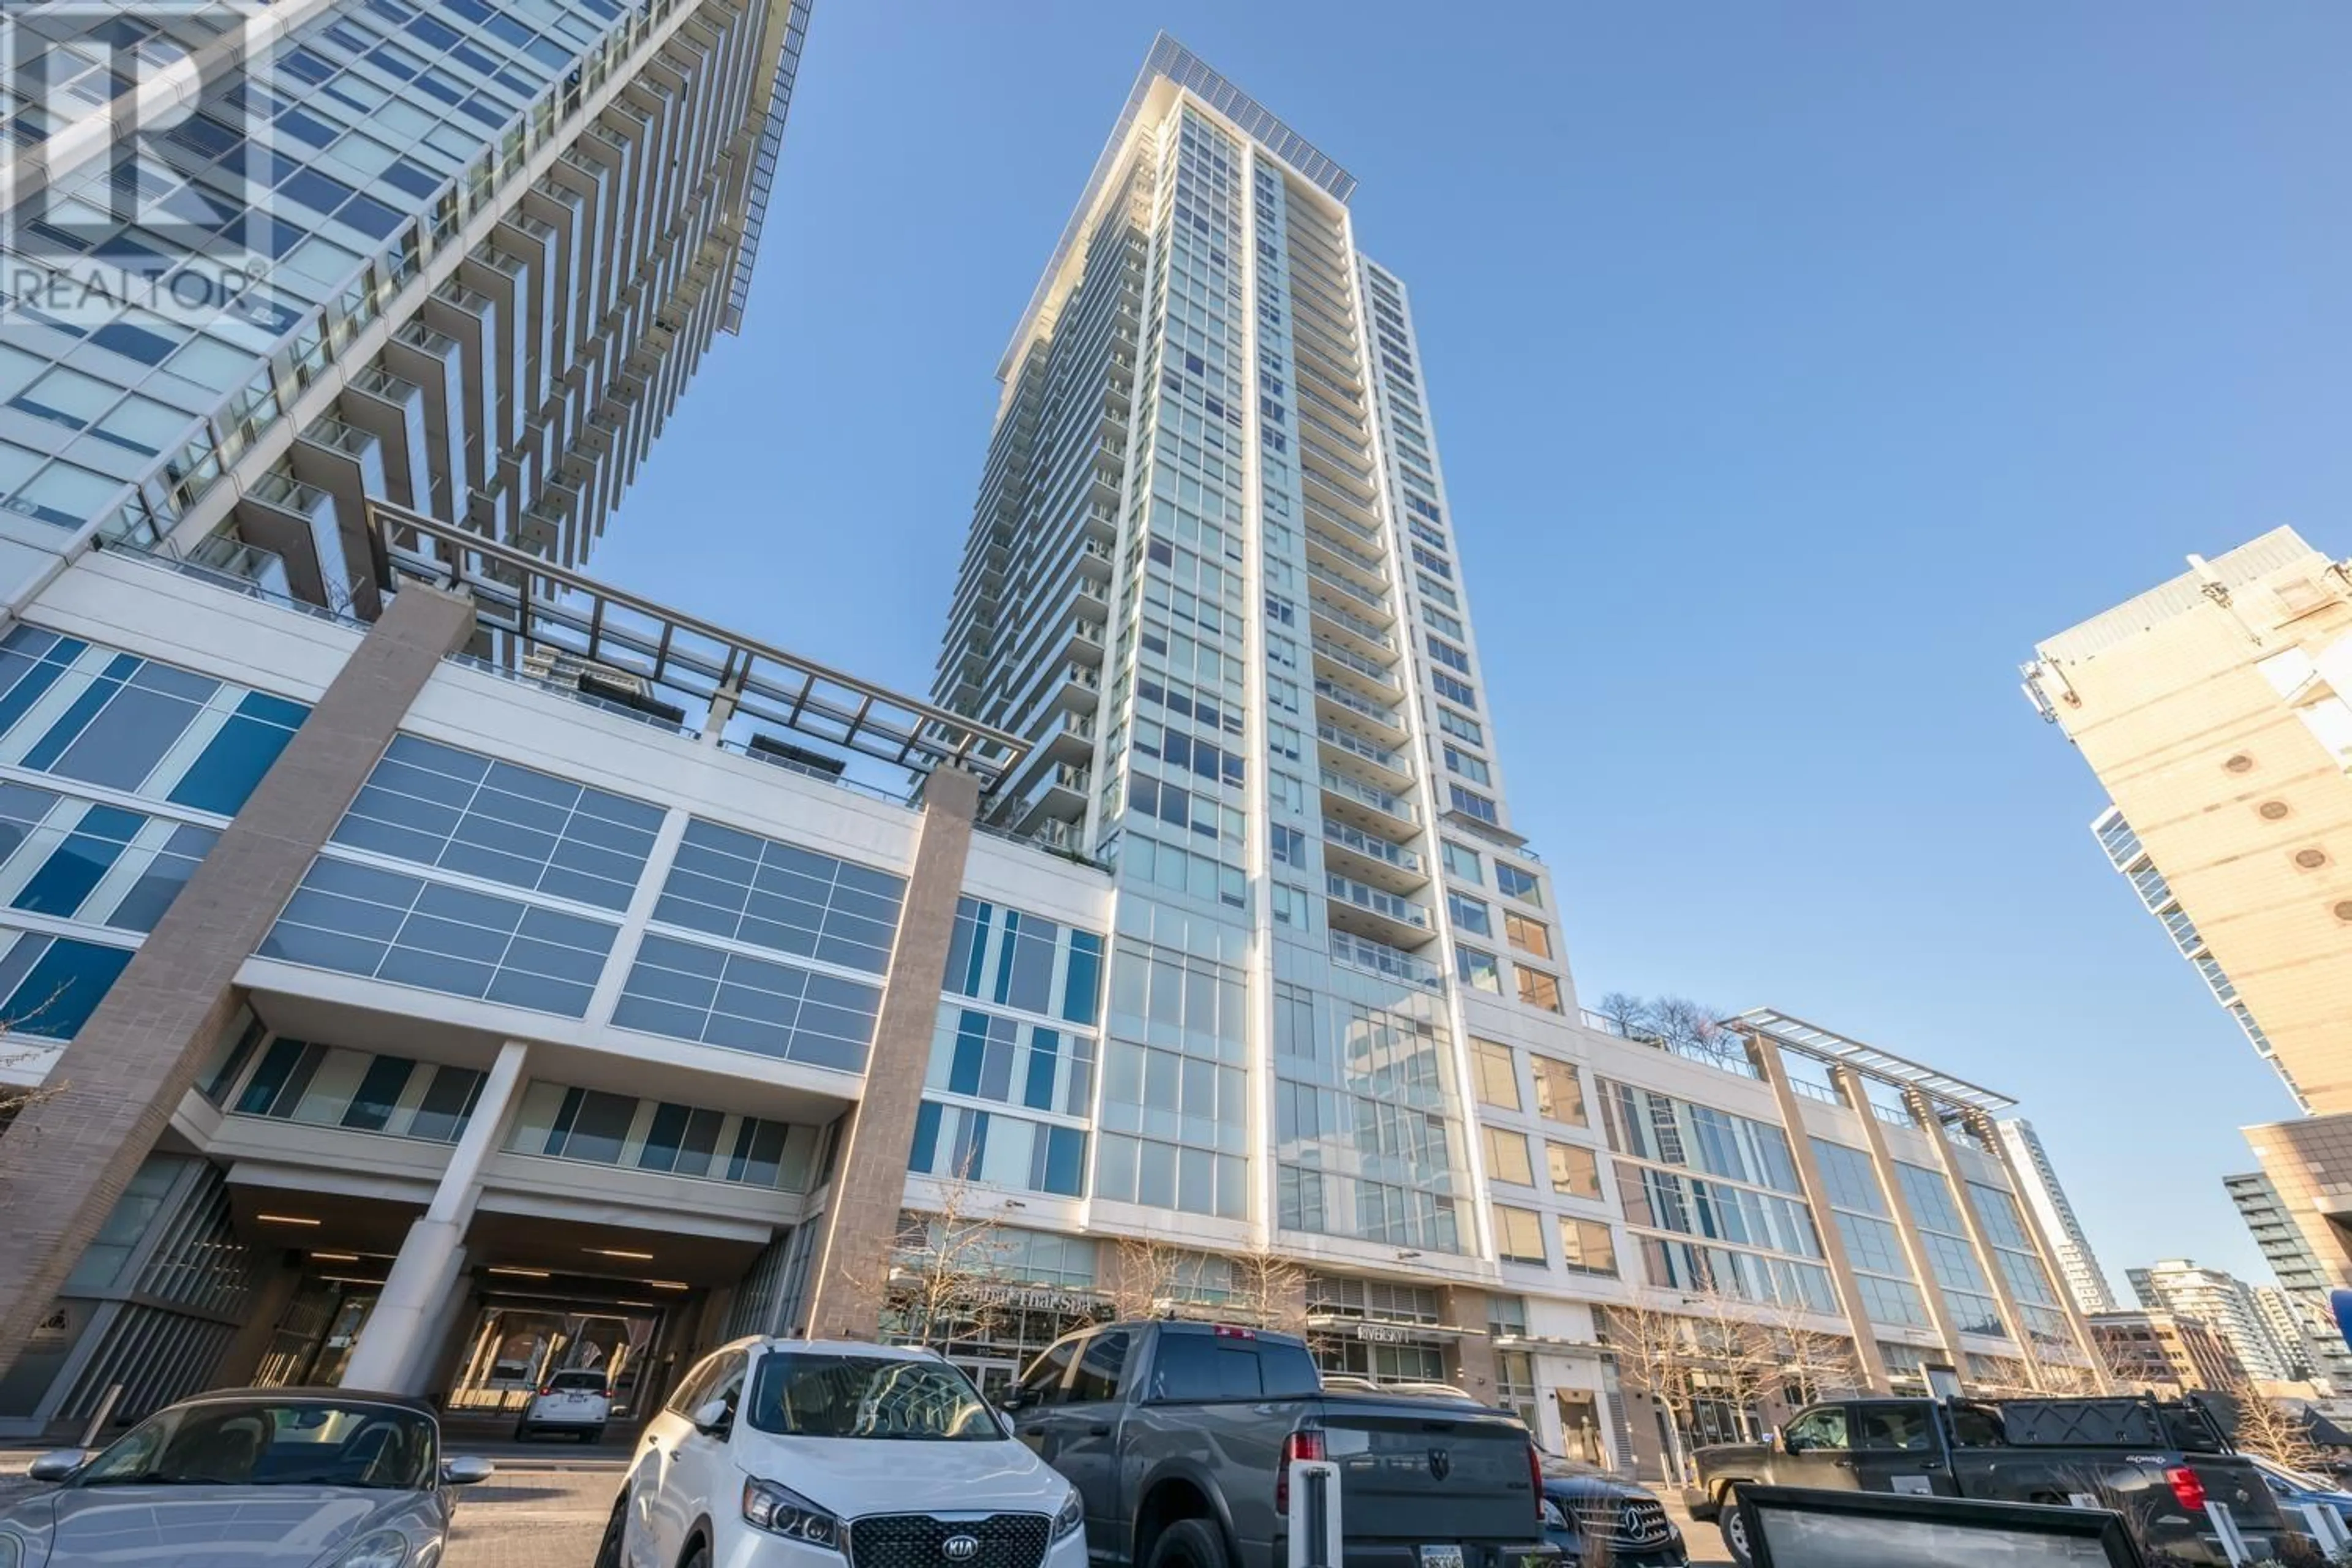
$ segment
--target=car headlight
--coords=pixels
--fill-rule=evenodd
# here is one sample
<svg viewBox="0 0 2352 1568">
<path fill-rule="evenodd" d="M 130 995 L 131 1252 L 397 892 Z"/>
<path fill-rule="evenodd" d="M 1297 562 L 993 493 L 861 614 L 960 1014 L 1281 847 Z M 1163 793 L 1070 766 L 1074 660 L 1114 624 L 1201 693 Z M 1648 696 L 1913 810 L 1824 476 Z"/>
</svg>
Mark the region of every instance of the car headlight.
<svg viewBox="0 0 2352 1568">
<path fill-rule="evenodd" d="M 1566 1517 L 1557 1503 L 1547 1496 L 1540 1500 L 1539 1509 L 1541 1522 L 1546 1529 L 1564 1530 L 1569 1528 Z"/>
<path fill-rule="evenodd" d="M 829 1550 L 840 1551 L 841 1521 L 803 1497 L 774 1482 L 754 1478 L 745 1479 L 741 1500 L 741 1513 L 745 1521 L 762 1531 Z"/>
<path fill-rule="evenodd" d="M 1056 1513 L 1053 1524 L 1053 1539 L 1058 1541 L 1082 1529 L 1085 1522 L 1085 1510 L 1082 1496 L 1073 1488 Z M 0 1563 L 0 1568 L 5 1568 L 5 1563 Z"/>
<path fill-rule="evenodd" d="M 371 1533 L 354 1542 L 331 1562 L 334 1568 L 404 1568 L 410 1558 L 410 1546 L 407 1538 L 397 1530 L 384 1530 Z M 0 1568 L 6 1568 L 5 1560 L 0 1560 Z"/>
</svg>

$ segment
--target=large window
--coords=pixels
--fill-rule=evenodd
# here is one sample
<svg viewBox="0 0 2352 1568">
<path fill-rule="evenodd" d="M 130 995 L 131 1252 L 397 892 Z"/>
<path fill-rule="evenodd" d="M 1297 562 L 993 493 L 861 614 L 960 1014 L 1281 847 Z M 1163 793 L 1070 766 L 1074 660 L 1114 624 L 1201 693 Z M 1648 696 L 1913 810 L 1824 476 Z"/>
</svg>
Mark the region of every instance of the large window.
<svg viewBox="0 0 2352 1568">
<path fill-rule="evenodd" d="M 132 956 L 131 950 L 37 933 L 0 931 L 8 945 L 0 959 L 0 1031 L 57 1041 L 71 1040 L 102 1000 Z"/>
<path fill-rule="evenodd" d="M 1496 954 L 1456 943 L 1454 952 L 1457 978 L 1464 984 L 1475 989 L 1497 994 L 1501 992 L 1500 969 Z"/>
<path fill-rule="evenodd" d="M 1558 1221 L 1564 1267 L 1570 1272 L 1614 1278 L 1618 1272 L 1612 1231 L 1605 1223 L 1563 1215 Z"/>
<path fill-rule="evenodd" d="M 1497 858 L 1496 864 L 1496 885 L 1503 894 L 1538 907 L 1542 904 L 1539 878 Z"/>
<path fill-rule="evenodd" d="M 234 1102 L 235 1112 L 322 1126 L 454 1143 L 469 1120 L 485 1075 L 476 1069 L 328 1047 L 282 1037 L 273 1040 Z"/>
<path fill-rule="evenodd" d="M 614 925 L 321 856 L 258 949 L 259 956 L 572 1017 L 583 1016 L 616 932 Z"/>
<path fill-rule="evenodd" d="M 823 1136 L 821 1129 L 730 1112 L 534 1080 L 524 1092 L 505 1147 L 514 1153 L 797 1192 L 811 1184 Z"/>
<path fill-rule="evenodd" d="M 222 816 L 235 815 L 309 713 L 307 706 L 19 623 L 0 640 L 0 762 Z"/>
<path fill-rule="evenodd" d="M 1573 1064 L 1536 1053 L 1529 1053 L 1536 1083 L 1538 1113 L 1546 1120 L 1574 1126 L 1587 1125 L 1587 1113 L 1580 1079 Z"/>
<path fill-rule="evenodd" d="M 960 900 L 943 988 L 947 993 L 1090 1026 L 1098 1020 L 1103 973 L 1104 940 L 1097 933 L 1060 924 L 1032 913 L 965 897 Z"/>
<path fill-rule="evenodd" d="M 1505 1260 L 1541 1265 L 1548 1262 L 1543 1235 L 1543 1216 L 1536 1211 L 1498 1204 L 1492 1206 L 1498 1256 Z"/>
<path fill-rule="evenodd" d="M 1518 997 L 1522 1005 L 1554 1013 L 1562 1012 L 1562 1004 L 1558 977 L 1520 965 L 1513 965 Z"/>
<path fill-rule="evenodd" d="M 1513 1053 L 1509 1047 L 1481 1039 L 1473 1039 L 1470 1043 L 1476 1091 L 1480 1103 L 1517 1112 L 1522 1107 Z"/>
<path fill-rule="evenodd" d="M 391 857 L 616 911 L 627 909 L 664 815 L 657 806 L 415 736 L 396 736 L 335 832 L 333 841 Z"/>
<path fill-rule="evenodd" d="M 1548 925 L 1542 920 L 1506 910 L 1504 916 L 1505 932 L 1509 944 L 1517 950 L 1545 960 L 1553 957 Z"/>
<path fill-rule="evenodd" d="M 643 940 L 614 1017 L 614 1026 L 849 1072 L 863 1071 L 879 1006 L 879 989 L 862 983 L 649 932 Z"/>
<path fill-rule="evenodd" d="M 783 953 L 878 974 L 887 970 L 905 884 L 902 878 L 697 818 L 688 824 L 653 919 Z"/>
<path fill-rule="evenodd" d="M 1482 1128 L 1487 1174 L 1490 1180 L 1517 1186 L 1533 1186 L 1534 1178 L 1527 1137 L 1523 1133 L 1495 1127 Z"/>
<path fill-rule="evenodd" d="M 0 783 L 0 892 L 16 910 L 133 931 L 152 931 L 219 836 L 215 829 L 66 796 L 24 784 Z"/>
<path fill-rule="evenodd" d="M 1488 905 L 1479 900 L 1451 890 L 1446 894 L 1449 915 L 1456 931 L 1482 937 L 1490 936 L 1492 932 Z"/>
<path fill-rule="evenodd" d="M 1547 1142 L 1545 1145 L 1549 1177 L 1553 1190 L 1559 1194 L 1598 1200 L 1603 1195 L 1597 1157 L 1593 1151 L 1580 1146 Z"/>
</svg>

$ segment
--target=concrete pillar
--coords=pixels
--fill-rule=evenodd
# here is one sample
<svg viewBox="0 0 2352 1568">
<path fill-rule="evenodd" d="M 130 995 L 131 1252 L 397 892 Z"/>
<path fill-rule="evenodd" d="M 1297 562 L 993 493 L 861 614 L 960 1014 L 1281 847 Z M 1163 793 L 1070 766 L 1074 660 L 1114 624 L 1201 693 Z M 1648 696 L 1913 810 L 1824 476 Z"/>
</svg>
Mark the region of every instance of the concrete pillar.
<svg viewBox="0 0 2352 1568">
<path fill-rule="evenodd" d="M 1892 1390 L 1884 1358 L 1834 1219 L 1803 1115 L 1776 1044 L 1760 1035 L 1747 1036 L 1749 1052 L 1772 1092 L 1839 1301 L 1853 1335 L 1856 1360 L 1868 1393 L 1886 1393 Z"/>
<path fill-rule="evenodd" d="M 859 1101 L 848 1115 L 826 1214 L 811 1223 L 824 1227 L 811 1268 L 803 1320 L 814 1336 L 869 1340 L 877 1335 L 887 1287 L 887 1272 L 905 1194 L 908 1161 L 941 995 L 941 987 L 978 802 L 978 782 L 970 774 L 943 766 L 931 773 L 923 791 L 923 820 Z"/>
<path fill-rule="evenodd" d="M 2096 1393 L 2113 1393 L 2114 1381 L 2090 1326 L 2066 1279 L 2054 1244 L 2040 1224 L 2032 1205 L 2022 1198 L 2024 1184 L 2009 1151 L 2007 1141 L 2000 1136 L 1991 1117 L 1980 1111 L 1969 1112 L 1971 1124 L 2007 1174 L 2012 1202 L 2070 1327 L 2070 1332 L 2089 1364 Z"/>
<path fill-rule="evenodd" d="M 496 1148 L 509 1109 L 519 1091 L 528 1047 L 510 1040 L 504 1044 L 488 1074 L 472 1113 L 425 1215 L 413 1222 L 344 1371 L 342 1386 L 405 1394 L 418 1392 L 432 1371 L 436 1342 L 427 1331 L 446 1319 L 446 1302 L 461 1289 L 464 1268 L 464 1236 L 479 1194 L 481 1167 Z"/>
<path fill-rule="evenodd" d="M 57 1091 L 25 1110 L 0 1141 L 0 1371 L 12 1362 L 188 1091 L 239 1002 L 233 977 L 267 932 L 443 658 L 469 637 L 476 620 L 470 601 L 419 585 L 404 586 L 357 647 L 227 829 L 62 1055 L 50 1079 Z"/>
<path fill-rule="evenodd" d="M 1914 1114 L 1936 1148 L 1939 1167 L 1951 1192 L 1981 1269 L 1986 1274 L 2009 1337 L 2016 1343 L 2029 1384 L 2037 1391 L 2045 1387 L 2041 1367 L 2005 1274 L 2001 1271 L 1965 1175 L 1932 1103 L 1916 1090 L 1906 1091 Z"/>
<path fill-rule="evenodd" d="M 1487 1301 L 1486 1292 L 1474 1287 L 1448 1285 L 1439 1289 L 1440 1317 L 1446 1325 L 1460 1329 L 1460 1336 L 1446 1352 L 1446 1369 L 1450 1382 L 1483 1403 L 1495 1404 L 1498 1399 L 1498 1362 L 1487 1327 Z"/>
<path fill-rule="evenodd" d="M 1967 1376 L 1966 1353 L 1935 1275 L 1916 1218 L 1860 1075 L 1841 1066 L 1832 1069 L 1848 1102 L 1861 1119 L 1867 1150 L 1904 1251 L 1948 1360 L 1960 1376 Z"/>
</svg>

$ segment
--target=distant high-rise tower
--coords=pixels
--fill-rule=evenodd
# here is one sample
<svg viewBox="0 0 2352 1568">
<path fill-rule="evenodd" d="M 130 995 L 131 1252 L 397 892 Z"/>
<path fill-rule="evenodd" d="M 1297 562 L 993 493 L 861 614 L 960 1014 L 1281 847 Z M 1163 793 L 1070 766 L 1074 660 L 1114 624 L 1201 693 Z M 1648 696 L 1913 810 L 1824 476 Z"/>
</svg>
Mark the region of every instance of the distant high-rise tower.
<svg viewBox="0 0 2352 1568">
<path fill-rule="evenodd" d="M 2031 1122 L 2021 1118 L 2000 1121 L 1997 1127 L 2024 1194 L 2050 1242 L 2067 1289 L 2082 1312 L 2091 1314 L 2116 1311 L 2118 1306 L 2044 1147 Z"/>
<path fill-rule="evenodd" d="M 2258 1381 L 2292 1381 L 2308 1374 L 2307 1358 L 2298 1345 L 2282 1344 L 2249 1288 L 2225 1270 L 2198 1266 L 2190 1259 L 2168 1259 L 2127 1273 L 2141 1307 L 2194 1318 L 2206 1323 L 2229 1344 L 2250 1376 Z"/>
</svg>

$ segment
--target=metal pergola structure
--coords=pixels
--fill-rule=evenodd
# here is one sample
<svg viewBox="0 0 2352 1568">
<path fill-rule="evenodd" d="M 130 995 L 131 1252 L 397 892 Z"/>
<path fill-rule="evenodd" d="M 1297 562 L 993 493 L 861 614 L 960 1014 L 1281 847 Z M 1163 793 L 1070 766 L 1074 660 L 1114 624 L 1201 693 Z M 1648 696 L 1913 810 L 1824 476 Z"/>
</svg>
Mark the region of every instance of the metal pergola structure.
<svg viewBox="0 0 2352 1568">
<path fill-rule="evenodd" d="M 1755 1007 L 1725 1021 L 1727 1026 L 1769 1038 L 1779 1046 L 1818 1060 L 1846 1067 L 1897 1088 L 1916 1090 L 1935 1101 L 1994 1116 L 2014 1108 L 2017 1102 L 2010 1098 L 1773 1009 Z"/>
<path fill-rule="evenodd" d="M 920 773 L 946 764 L 971 773 L 987 794 L 1017 766 L 1029 748 L 1023 739 L 604 584 L 474 531 L 371 500 L 368 517 L 387 574 L 464 593 L 474 601 L 481 625 L 501 634 L 499 654 L 509 669 L 531 648 L 552 648 L 663 691 L 702 701 L 718 726 L 735 714 Z"/>
</svg>

